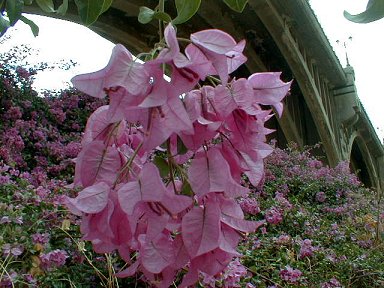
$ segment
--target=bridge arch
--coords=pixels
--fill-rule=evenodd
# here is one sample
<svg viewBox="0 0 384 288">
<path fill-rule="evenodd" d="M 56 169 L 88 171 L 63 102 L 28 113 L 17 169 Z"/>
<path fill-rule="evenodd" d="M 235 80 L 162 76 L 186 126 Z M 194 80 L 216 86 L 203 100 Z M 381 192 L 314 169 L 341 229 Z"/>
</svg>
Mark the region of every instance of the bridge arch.
<svg viewBox="0 0 384 288">
<path fill-rule="evenodd" d="M 367 187 L 375 187 L 377 177 L 378 177 L 374 161 L 371 156 L 368 148 L 365 143 L 363 138 L 359 135 L 355 135 L 353 140 L 351 142 L 349 149 L 349 155 L 350 167 L 353 172 L 357 175 L 362 183 Z"/>
</svg>

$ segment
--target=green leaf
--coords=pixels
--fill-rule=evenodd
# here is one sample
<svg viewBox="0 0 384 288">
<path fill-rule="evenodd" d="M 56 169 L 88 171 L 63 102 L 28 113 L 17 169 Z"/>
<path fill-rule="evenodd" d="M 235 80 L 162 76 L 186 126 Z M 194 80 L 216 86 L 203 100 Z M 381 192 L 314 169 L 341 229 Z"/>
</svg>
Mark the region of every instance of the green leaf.
<svg viewBox="0 0 384 288">
<path fill-rule="evenodd" d="M 38 36 L 39 32 L 39 28 L 33 21 L 28 19 L 24 16 L 21 16 L 20 19 L 22 21 L 26 24 L 30 26 L 31 29 L 33 34 L 35 37 Z"/>
<path fill-rule="evenodd" d="M 0 14 L 0 36 L 4 35 L 7 30 L 10 26 L 10 22 L 6 19 Z"/>
<path fill-rule="evenodd" d="M 169 14 L 168 14 L 164 12 L 155 12 L 154 16 L 153 17 L 154 19 L 161 20 L 168 23 L 172 21 L 172 20 Z"/>
<path fill-rule="evenodd" d="M 31 5 L 33 2 L 33 0 L 24 0 L 24 5 Z"/>
<path fill-rule="evenodd" d="M 45 12 L 50 13 L 55 12 L 53 0 L 36 0 L 36 2 L 41 9 Z"/>
<path fill-rule="evenodd" d="M 188 151 L 188 149 L 183 142 L 179 136 L 177 136 L 177 153 L 180 155 L 186 154 Z"/>
<path fill-rule="evenodd" d="M 169 166 L 166 160 L 163 158 L 159 156 L 155 156 L 153 163 L 154 161 L 154 163 L 157 167 L 160 173 L 160 176 L 163 178 L 169 175 L 170 169 L 169 171 Z"/>
<path fill-rule="evenodd" d="M 193 192 L 191 187 L 188 181 L 184 181 L 182 185 L 181 191 L 181 195 L 192 196 L 193 194 Z"/>
<path fill-rule="evenodd" d="M 344 17 L 349 20 L 356 23 L 369 23 L 380 19 L 384 17 L 384 0 L 370 0 L 368 3 L 365 11 L 356 15 L 352 15 L 348 12 L 344 10 Z"/>
<path fill-rule="evenodd" d="M 143 6 L 141 7 L 140 8 L 138 17 L 138 21 L 143 24 L 147 24 L 148 23 L 152 20 L 155 13 L 155 11 L 147 7 Z"/>
<path fill-rule="evenodd" d="M 201 2 L 201 0 L 187 0 L 189 1 L 183 0 L 175 0 L 176 7 L 177 11 L 177 16 L 173 21 L 174 24 L 180 24 L 185 22 L 189 20 L 198 10 L 200 6 Z"/>
<path fill-rule="evenodd" d="M 24 5 L 24 1 L 22 0 L 14 0 L 12 1 L 6 1 L 6 9 L 7 15 L 9 19 L 10 25 L 12 26 L 20 19 Z"/>
<path fill-rule="evenodd" d="M 63 2 L 58 8 L 56 12 L 61 15 L 65 15 L 68 9 L 68 0 L 63 0 Z"/>
<path fill-rule="evenodd" d="M 248 1 L 249 0 L 223 0 L 225 4 L 233 10 L 240 13 L 243 11 Z"/>
<path fill-rule="evenodd" d="M 161 20 L 165 22 L 171 22 L 171 18 L 169 14 L 163 12 L 157 11 L 155 11 L 147 7 L 143 6 L 139 8 L 140 9 L 138 17 L 138 21 L 143 24 L 147 24 L 148 23 L 154 19 Z"/>
<path fill-rule="evenodd" d="M 86 26 L 88 26 L 95 22 L 101 14 L 105 12 L 111 5 L 113 0 L 75 0 L 81 20 Z"/>
<path fill-rule="evenodd" d="M 104 13 L 105 12 L 109 9 L 112 4 L 113 0 L 106 0 L 102 1 L 104 2 L 101 9 L 101 13 L 100 14 Z"/>
</svg>

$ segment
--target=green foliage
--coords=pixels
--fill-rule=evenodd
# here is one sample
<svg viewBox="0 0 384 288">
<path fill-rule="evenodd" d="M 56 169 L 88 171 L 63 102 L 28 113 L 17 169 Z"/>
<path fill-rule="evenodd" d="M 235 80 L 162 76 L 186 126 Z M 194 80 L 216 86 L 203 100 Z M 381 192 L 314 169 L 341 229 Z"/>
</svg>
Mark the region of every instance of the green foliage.
<svg viewBox="0 0 384 288">
<path fill-rule="evenodd" d="M 164 22 L 168 23 L 172 21 L 170 16 L 166 13 L 158 10 L 158 9 L 153 10 L 147 7 L 143 6 L 141 7 L 140 8 L 138 17 L 138 21 L 143 24 L 146 24 L 150 22 L 155 19 L 158 20 L 164 21 Z"/>
<path fill-rule="evenodd" d="M 38 26 L 32 21 L 25 17 L 22 13 L 24 6 L 33 4 L 33 0 L 4 0 L 0 2 L 0 36 L 4 35 L 8 28 L 15 25 L 20 20 L 29 25 L 34 35 L 37 36 L 39 31 Z M 95 22 L 102 13 L 109 9 L 112 4 L 113 0 L 75 0 L 80 18 L 83 23 L 88 26 Z M 64 16 L 68 9 L 69 0 L 63 0 L 56 10 L 54 0 L 35 0 L 40 9 L 46 13 L 56 13 Z"/>
<path fill-rule="evenodd" d="M 36 2 L 38 5 L 43 11 L 48 13 L 55 12 L 53 0 L 36 0 Z"/>
<path fill-rule="evenodd" d="M 181 24 L 187 21 L 196 14 L 201 4 L 201 0 L 175 0 L 175 3 L 177 11 L 177 16 L 172 20 L 171 16 L 157 8 L 153 10 L 153 9 L 146 7 L 140 7 L 140 11 L 138 17 L 138 21 L 143 24 L 147 24 L 154 19 L 163 21 L 168 23 L 172 21 L 175 24 Z M 0 8 L 0 37 L 5 34 L 8 28 L 15 25 L 20 20 L 29 25 L 34 35 L 37 36 L 39 32 L 39 28 L 34 22 L 23 16 L 22 12 L 25 5 L 31 5 L 34 0 L 2 0 L 3 5 Z M 83 24 L 89 26 L 95 22 L 100 16 L 102 14 L 109 9 L 112 4 L 113 0 L 75 0 L 75 3 L 78 9 L 78 13 Z M 46 13 L 56 13 L 64 16 L 68 9 L 69 0 L 63 0 L 56 10 L 54 0 L 35 0 L 40 9 Z M 247 4 L 248 0 L 223 0 L 226 5 L 236 12 L 242 12 Z M 3 15 L 5 11 L 7 16 Z"/>
<path fill-rule="evenodd" d="M 155 11 L 147 7 L 143 6 L 141 6 L 139 12 L 138 17 L 138 21 L 143 24 L 146 24 L 152 21 L 153 17 L 155 13 Z"/>
<path fill-rule="evenodd" d="M 201 2 L 201 0 L 191 0 L 187 1 L 181 0 L 175 0 L 175 2 L 177 10 L 177 16 L 172 22 L 175 24 L 180 24 L 185 22 L 189 20 L 198 10 L 200 6 Z"/>
<path fill-rule="evenodd" d="M 65 15 L 65 14 L 68 9 L 68 1 L 70 0 L 63 0 L 63 3 L 58 7 L 57 12 L 57 13 L 61 15 Z"/>
<path fill-rule="evenodd" d="M 101 14 L 105 12 L 112 4 L 112 0 L 75 0 L 76 6 L 77 4 L 79 14 L 82 21 L 86 26 L 88 26 L 95 22 Z"/>
<path fill-rule="evenodd" d="M 0 36 L 2 36 L 10 26 L 9 20 L 7 20 L 1 13 L 0 16 Z"/>
<path fill-rule="evenodd" d="M 170 171 L 168 162 L 162 157 L 158 156 L 155 156 L 154 159 L 153 163 L 156 165 L 159 170 L 161 177 L 165 177 L 168 176 Z"/>
<path fill-rule="evenodd" d="M 310 156 L 309 151 L 300 152 L 293 147 L 285 151 L 278 149 L 266 160 L 266 177 L 264 185 L 254 190 L 249 198 L 240 201 L 244 210 L 260 212 L 249 214 L 249 218 L 255 220 L 268 219 L 263 233 L 254 233 L 245 238 L 240 250 L 245 255 L 242 259 L 243 264 L 252 272 L 252 279 L 245 279 L 258 287 L 268 287 L 274 285 L 278 287 L 384 287 L 384 245 L 381 239 L 377 237 L 377 229 L 382 230 L 380 217 L 384 216 L 375 200 L 374 192 L 361 186 L 355 175 L 351 174 L 345 162 L 334 168 L 325 167 L 320 161 Z M 281 271 L 287 266 L 292 267 L 302 273 L 298 278 L 284 278 Z M 268 218 L 268 211 L 273 211 L 282 217 L 278 219 Z"/>
<path fill-rule="evenodd" d="M 32 32 L 35 37 L 38 36 L 39 32 L 39 27 L 31 20 L 30 20 L 24 16 L 21 16 L 20 19 L 21 21 L 30 26 L 30 28 Z"/>
<path fill-rule="evenodd" d="M 22 13 L 23 3 L 24 5 L 23 0 L 16 0 L 12 1 L 7 1 L 6 4 L 6 9 L 9 20 L 9 24 L 12 26 L 14 25 L 21 16 Z"/>
<path fill-rule="evenodd" d="M 4 0 L 0 2 L 0 37 L 5 34 L 8 28 L 15 25 L 19 20 L 23 21 L 25 24 L 29 25 L 35 37 L 38 35 L 39 30 L 35 23 L 22 15 L 22 11 L 25 5 L 30 5 L 34 1 L 28 0 Z M 47 2 L 42 0 L 38 0 L 42 7 L 47 8 Z M 6 16 L 4 15 L 6 11 Z"/>
<path fill-rule="evenodd" d="M 223 0 L 225 4 L 233 10 L 240 13 L 244 10 L 245 7 L 248 2 L 248 0 Z"/>
<path fill-rule="evenodd" d="M 167 23 L 171 22 L 176 25 L 181 24 L 186 22 L 194 16 L 200 8 L 201 0 L 191 0 L 187 1 L 183 0 L 175 0 L 175 2 L 177 13 L 176 17 L 172 20 L 170 15 L 160 10 L 158 5 L 154 10 L 148 7 L 142 6 L 140 9 L 138 17 L 138 21 L 143 24 L 146 24 L 155 19 L 163 21 Z M 248 0 L 223 0 L 225 4 L 233 10 L 237 12 L 242 12 L 247 4 Z"/>
<path fill-rule="evenodd" d="M 384 0 L 370 0 L 367 5 L 366 10 L 356 15 L 352 15 L 348 12 L 344 10 L 344 17 L 353 22 L 360 23 L 369 23 L 380 19 L 384 17 Z"/>
</svg>

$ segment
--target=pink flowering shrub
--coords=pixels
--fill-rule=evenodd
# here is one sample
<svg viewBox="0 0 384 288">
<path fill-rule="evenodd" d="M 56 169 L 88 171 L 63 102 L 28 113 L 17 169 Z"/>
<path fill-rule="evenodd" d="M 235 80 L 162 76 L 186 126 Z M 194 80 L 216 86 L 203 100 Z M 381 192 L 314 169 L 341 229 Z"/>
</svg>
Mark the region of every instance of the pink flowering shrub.
<svg viewBox="0 0 384 288">
<path fill-rule="evenodd" d="M 250 283 L 258 287 L 379 287 L 384 284 L 382 240 L 376 238 L 376 228 L 380 227 L 376 216 L 380 211 L 374 200 L 374 192 L 362 187 L 356 176 L 349 172 L 348 163 L 342 163 L 334 168 L 329 168 L 310 155 L 310 149 L 300 153 L 294 145 L 285 150 L 277 149 L 265 160 L 266 174 L 264 183 L 254 188 L 252 193 L 239 200 L 248 218 L 260 221 L 266 220 L 264 233 L 250 233 L 240 246 L 240 250 L 245 255 L 240 262 L 255 274 L 242 278 L 244 287 Z M 260 213 L 252 213 L 255 209 Z"/>
<path fill-rule="evenodd" d="M 39 97 L 32 87 L 35 68 L 25 69 L 10 62 L 9 58 L 17 61 L 10 52 L 0 56 L 3 61 L 0 76 L 0 99 L 1 103 L 0 116 L 0 161 L 24 173 L 28 173 L 33 185 L 37 186 L 42 184 L 49 178 L 54 177 L 64 179 L 69 179 L 73 176 L 74 164 L 71 158 L 75 158 L 81 149 L 81 133 L 85 126 L 86 120 L 92 112 L 105 102 L 85 95 L 74 90 L 66 90 L 58 92 L 46 92 L 44 97 Z"/>
</svg>

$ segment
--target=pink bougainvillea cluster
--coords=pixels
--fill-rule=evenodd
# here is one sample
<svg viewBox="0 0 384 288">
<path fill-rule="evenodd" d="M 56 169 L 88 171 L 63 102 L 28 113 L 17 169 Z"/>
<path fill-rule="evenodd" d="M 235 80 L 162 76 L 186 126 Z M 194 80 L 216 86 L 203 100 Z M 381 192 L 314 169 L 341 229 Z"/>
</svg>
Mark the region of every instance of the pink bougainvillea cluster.
<svg viewBox="0 0 384 288">
<path fill-rule="evenodd" d="M 81 131 L 84 127 L 83 122 L 96 108 L 102 105 L 104 101 L 97 99 L 93 99 L 77 91 L 69 90 L 56 94 L 38 97 L 31 92 L 24 96 L 19 90 L 25 90 L 29 85 L 18 87 L 20 79 L 13 79 L 8 77 L 0 80 L 0 88 L 4 89 L 0 93 L 0 97 L 3 108 L 0 112 L 0 162 L 12 168 L 14 176 L 18 176 L 29 180 L 35 186 L 44 185 L 52 176 L 67 180 L 72 179 L 74 164 L 70 159 L 75 158 L 81 149 Z M 7 183 L 6 179 L 0 177 L 0 184 Z"/>
<path fill-rule="evenodd" d="M 88 96 L 74 89 L 68 89 L 60 91 L 45 91 L 38 94 L 34 88 L 34 75 L 40 70 L 50 69 L 52 65 L 45 63 L 38 63 L 32 66 L 25 63 L 28 56 L 32 54 L 32 50 L 24 45 L 20 45 L 0 55 L 0 162 L 9 167 L 15 177 L 26 179 L 35 186 L 43 185 L 53 177 L 68 180 L 73 178 L 74 163 L 70 159 L 75 158 L 81 149 L 81 133 L 84 129 L 86 120 L 95 109 L 106 103 L 107 101 Z M 7 183 L 7 179 L 0 175 L 0 184 Z"/>
<path fill-rule="evenodd" d="M 73 80 L 73 85 L 85 93 L 98 98 L 109 97 L 109 104 L 98 108 L 88 119 L 82 142 L 82 149 L 76 160 L 74 186 L 83 188 L 76 198 L 67 198 L 67 204 L 72 212 L 82 217 L 81 229 L 85 239 L 91 241 L 95 250 L 101 253 L 117 251 L 128 264 L 127 268 L 116 275 L 123 277 L 131 276 L 138 272 L 143 273 L 147 280 L 158 287 L 169 287 L 180 271 L 188 271 L 183 277 L 180 287 L 192 285 L 197 281 L 201 272 L 212 276 L 222 271 L 238 253 L 236 247 L 243 234 L 257 230 L 265 221 L 246 221 L 236 198 L 247 195 L 248 189 L 240 185 L 243 174 L 247 176 L 251 184 L 257 186 L 263 177 L 263 159 L 272 152 L 272 148 L 264 142 L 269 131 L 263 125 L 272 115 L 271 110 L 264 110 L 261 105 L 271 105 L 281 116 L 283 100 L 291 85 L 280 80 L 280 73 L 256 73 L 247 78 L 234 79 L 229 75 L 247 60 L 242 53 L 246 42 L 237 42 L 229 35 L 217 29 L 200 31 L 191 35 L 189 43 L 182 52 L 177 39 L 175 28 L 169 23 L 164 32 L 164 39 L 152 59 L 142 63 L 121 45 L 115 46 L 109 64 L 98 72 L 76 76 Z"/>
</svg>

